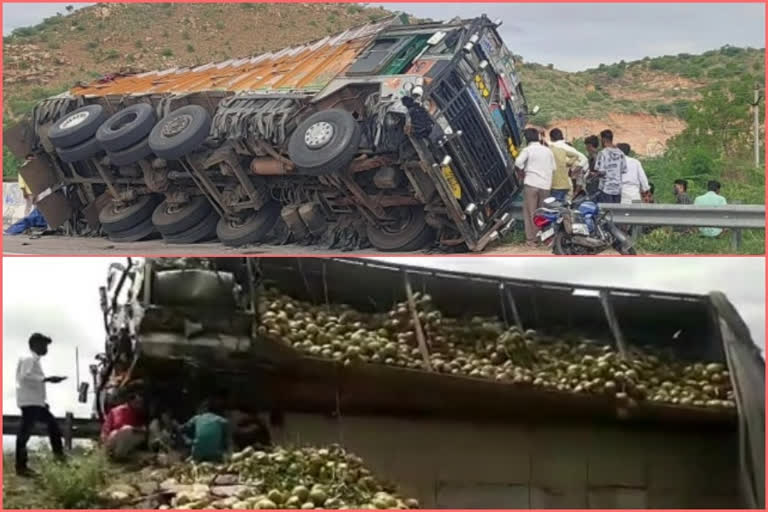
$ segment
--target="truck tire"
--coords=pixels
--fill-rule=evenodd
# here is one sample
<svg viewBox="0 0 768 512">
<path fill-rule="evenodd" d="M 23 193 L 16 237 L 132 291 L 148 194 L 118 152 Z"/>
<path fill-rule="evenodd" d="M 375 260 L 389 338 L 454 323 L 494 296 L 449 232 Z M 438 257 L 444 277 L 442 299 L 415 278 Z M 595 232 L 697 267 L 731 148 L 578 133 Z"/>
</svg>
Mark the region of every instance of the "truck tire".
<svg viewBox="0 0 768 512">
<path fill-rule="evenodd" d="M 118 209 L 115 200 L 109 202 L 99 213 L 99 220 L 104 230 L 108 233 L 118 233 L 131 228 L 143 222 L 147 219 L 151 222 L 152 213 L 160 200 L 161 196 L 151 194 L 141 196 L 132 204 Z"/>
<path fill-rule="evenodd" d="M 108 151 L 107 154 L 111 164 L 118 167 L 130 165 L 150 156 L 153 152 L 149 145 L 148 139 L 145 139 L 139 142 L 134 145 L 119 151 Z"/>
<path fill-rule="evenodd" d="M 102 149 L 95 137 L 91 138 L 74 146 L 66 148 L 56 148 L 56 152 L 61 160 L 67 163 L 72 163 L 88 159 L 102 151 Z"/>
<path fill-rule="evenodd" d="M 419 206 L 401 209 L 401 224 L 395 229 L 384 227 L 379 227 L 367 224 L 366 228 L 369 241 L 376 249 L 387 252 L 398 251 L 402 252 L 415 251 L 423 248 L 434 239 L 434 230 L 426 223 L 424 211 Z"/>
<path fill-rule="evenodd" d="M 219 239 L 224 245 L 236 247 L 261 241 L 271 231 L 280 215 L 281 208 L 278 202 L 270 202 L 261 209 L 253 213 L 243 222 L 235 225 L 227 219 L 222 217 L 219 221 L 217 226 L 216 233 Z"/>
<path fill-rule="evenodd" d="M 347 167 L 354 157 L 358 150 L 361 138 L 361 128 L 350 112 L 340 109 L 330 109 L 315 113 L 299 124 L 290 137 L 288 147 L 288 154 L 300 173 L 311 175 L 324 175 L 334 173 Z"/>
<path fill-rule="evenodd" d="M 85 106 L 77 109 L 64 116 L 50 127 L 48 136 L 52 144 L 57 148 L 68 148 L 84 142 L 94 136 L 98 128 L 106 119 L 106 115 L 101 105 L 96 104 Z"/>
<path fill-rule="evenodd" d="M 112 232 L 108 232 L 108 237 L 111 241 L 118 242 L 132 242 L 146 239 L 156 232 L 150 218 L 147 219 L 132 227 L 121 231 Z"/>
<path fill-rule="evenodd" d="M 157 121 L 156 115 L 152 105 L 145 103 L 140 103 L 128 107 L 119 111 L 107 119 L 97 130 L 95 136 L 105 151 L 117 152 L 134 145 L 149 135 Z"/>
<path fill-rule="evenodd" d="M 176 160 L 190 153 L 201 145 L 208 136 L 211 124 L 211 117 L 205 109 L 197 105 L 187 105 L 172 112 L 163 118 L 152 130 L 149 135 L 149 144 L 152 150 L 158 157 L 168 160 Z"/>
<path fill-rule="evenodd" d="M 553 242 L 553 254 L 558 255 L 570 255 L 575 254 L 573 250 L 573 245 L 565 240 L 566 234 L 562 231 L 558 231 L 555 235 Z"/>
<path fill-rule="evenodd" d="M 188 244 L 206 241 L 216 237 L 217 227 L 220 217 L 215 211 L 210 210 L 207 216 L 201 222 L 182 232 L 170 235 L 162 235 L 166 242 L 170 244 Z"/>
<path fill-rule="evenodd" d="M 153 223 L 157 229 L 163 236 L 183 233 L 199 224 L 202 221 L 211 213 L 212 208 L 208 200 L 205 196 L 195 196 L 187 203 L 175 209 L 171 209 L 169 204 L 165 200 L 158 204 L 152 215 L 152 219 Z"/>
</svg>

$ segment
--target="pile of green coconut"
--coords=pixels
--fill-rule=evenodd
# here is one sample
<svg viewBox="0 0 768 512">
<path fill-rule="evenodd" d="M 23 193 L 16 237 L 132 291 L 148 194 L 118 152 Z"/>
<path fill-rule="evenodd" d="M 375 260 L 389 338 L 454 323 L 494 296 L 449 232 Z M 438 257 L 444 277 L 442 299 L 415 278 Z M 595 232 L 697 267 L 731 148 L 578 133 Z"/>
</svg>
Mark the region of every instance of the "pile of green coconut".
<svg viewBox="0 0 768 512">
<path fill-rule="evenodd" d="M 644 400 L 694 407 L 735 408 L 729 372 L 720 362 L 684 362 L 651 347 L 632 348 L 629 354 L 621 354 L 609 345 L 585 338 L 557 339 L 538 335 L 536 331 L 508 327 L 496 317 L 473 316 L 468 318 L 446 317 L 436 308 L 429 294 L 414 292 L 413 301 L 427 350 L 426 359 L 418 340 L 414 312 L 407 301 L 398 303 L 389 311 L 376 313 L 360 312 L 345 304 L 329 304 L 317 305 L 290 297 L 271 287 L 259 299 L 260 324 L 257 333 L 273 340 L 286 343 L 308 355 L 336 360 L 345 365 L 372 363 L 485 379 L 564 392 L 608 395 L 629 406 Z"/>
<path fill-rule="evenodd" d="M 140 503 L 143 508 L 176 509 L 396 509 L 419 508 L 417 500 L 403 498 L 397 494 L 394 484 L 376 479 L 364 465 L 362 459 L 346 451 L 337 444 L 321 448 L 306 447 L 293 449 L 276 447 L 268 451 L 261 451 L 250 447 L 235 453 L 223 463 L 196 463 L 189 461 L 166 468 L 147 468 L 139 484 L 116 484 L 107 489 L 105 498 L 116 504 Z"/>
</svg>

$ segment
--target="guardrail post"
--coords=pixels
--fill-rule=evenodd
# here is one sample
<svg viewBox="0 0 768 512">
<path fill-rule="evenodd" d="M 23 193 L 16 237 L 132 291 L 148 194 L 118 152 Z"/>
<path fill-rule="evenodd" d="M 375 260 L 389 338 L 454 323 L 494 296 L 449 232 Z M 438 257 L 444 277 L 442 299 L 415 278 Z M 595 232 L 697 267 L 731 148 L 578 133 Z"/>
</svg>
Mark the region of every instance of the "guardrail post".
<svg viewBox="0 0 768 512">
<path fill-rule="evenodd" d="M 741 250 L 742 240 L 742 230 L 739 228 L 733 228 L 731 231 L 731 250 L 735 252 Z M 741 204 L 741 201 L 735 200 L 730 204 Z"/>
<path fill-rule="evenodd" d="M 72 450 L 73 429 L 74 417 L 72 412 L 66 412 L 65 417 L 63 433 L 64 437 L 64 443 L 67 450 L 70 451 Z"/>
</svg>

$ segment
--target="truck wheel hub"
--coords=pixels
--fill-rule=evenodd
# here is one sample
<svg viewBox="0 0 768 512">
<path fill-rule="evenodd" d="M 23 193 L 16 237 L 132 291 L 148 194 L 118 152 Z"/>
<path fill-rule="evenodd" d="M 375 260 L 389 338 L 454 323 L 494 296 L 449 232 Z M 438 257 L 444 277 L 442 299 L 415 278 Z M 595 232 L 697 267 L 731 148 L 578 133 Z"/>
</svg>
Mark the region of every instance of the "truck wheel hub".
<svg viewBox="0 0 768 512">
<path fill-rule="evenodd" d="M 334 131 L 333 125 L 323 120 L 312 125 L 306 130 L 304 139 L 307 146 L 311 148 L 316 149 L 325 146 L 331 139 L 333 137 Z"/>
<path fill-rule="evenodd" d="M 62 129 L 68 129 L 79 125 L 89 116 L 89 112 L 85 111 L 71 116 L 65 119 L 59 126 Z"/>
<path fill-rule="evenodd" d="M 173 137 L 177 135 L 183 131 L 188 127 L 192 120 L 192 116 L 184 114 L 186 115 L 181 115 L 173 119 L 169 122 L 164 125 L 161 131 L 161 135 L 167 138 Z"/>
</svg>

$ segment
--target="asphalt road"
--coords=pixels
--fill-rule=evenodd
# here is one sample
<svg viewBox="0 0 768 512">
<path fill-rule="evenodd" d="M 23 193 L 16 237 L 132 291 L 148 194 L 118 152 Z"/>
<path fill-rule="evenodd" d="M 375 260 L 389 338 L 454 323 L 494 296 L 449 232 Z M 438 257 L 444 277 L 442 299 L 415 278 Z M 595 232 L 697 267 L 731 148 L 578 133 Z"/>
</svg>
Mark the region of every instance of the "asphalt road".
<svg viewBox="0 0 768 512">
<path fill-rule="evenodd" d="M 238 248 L 231 248 L 218 243 L 209 243 L 174 245 L 167 244 L 161 240 L 155 240 L 126 243 L 116 243 L 104 238 L 53 236 L 32 237 L 25 235 L 3 236 L 3 255 L 48 255 L 65 256 L 69 255 L 134 256 L 176 256 L 181 255 L 212 256 L 261 255 L 299 255 L 314 256 L 345 255 L 362 256 L 382 255 L 371 249 L 356 251 L 336 251 L 321 247 L 293 245 L 261 245 Z M 495 245 L 482 253 L 458 253 L 420 252 L 402 253 L 412 255 L 492 255 L 496 256 L 509 255 L 546 255 L 552 253 L 546 248 L 528 248 L 521 244 Z"/>
</svg>

